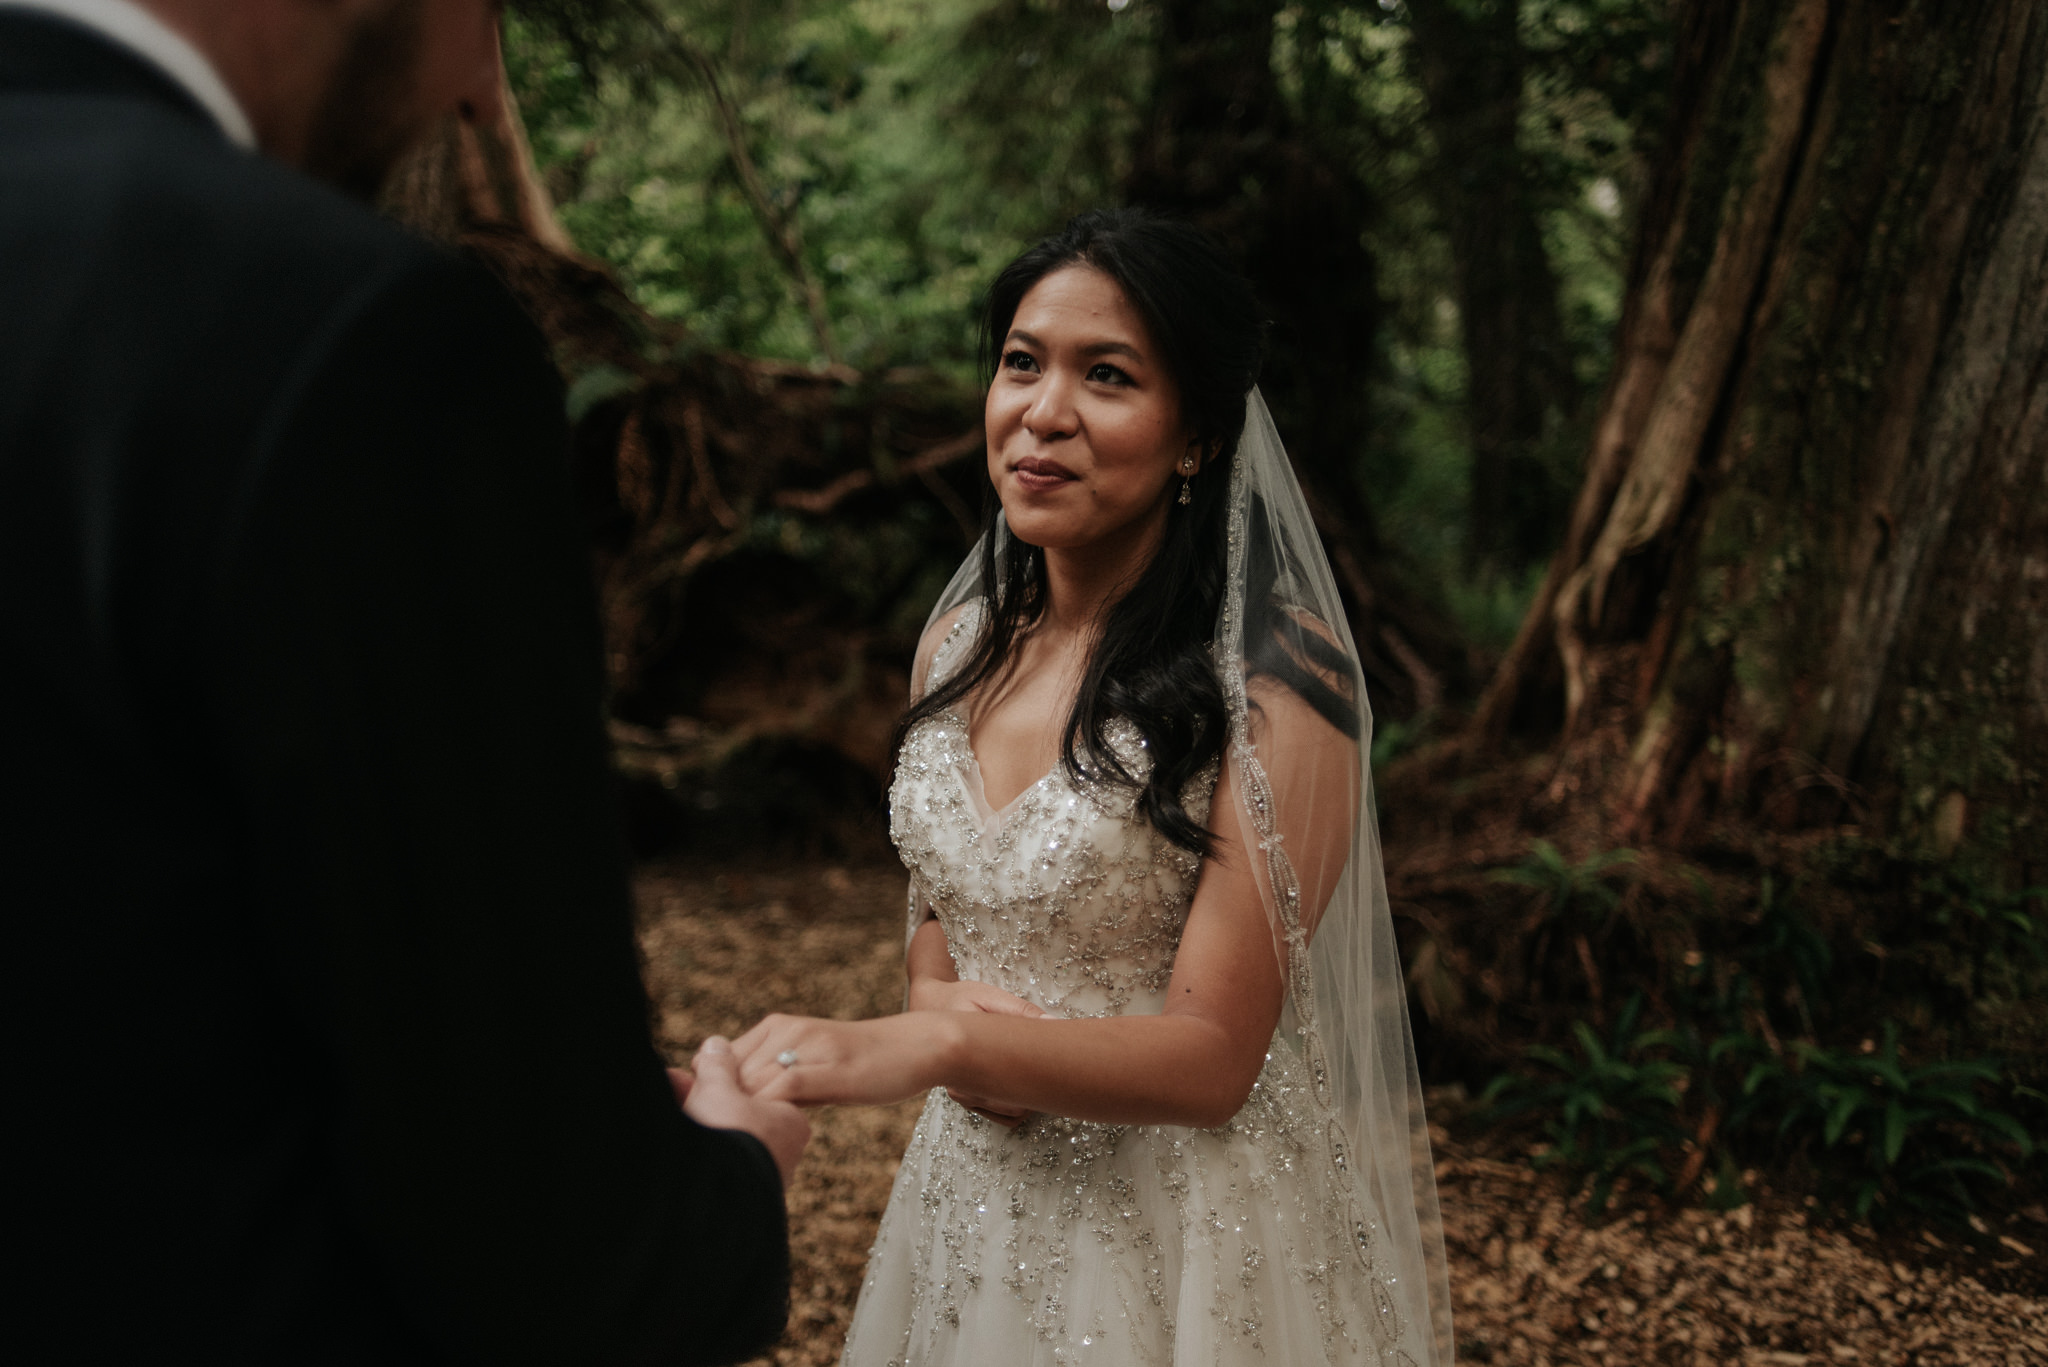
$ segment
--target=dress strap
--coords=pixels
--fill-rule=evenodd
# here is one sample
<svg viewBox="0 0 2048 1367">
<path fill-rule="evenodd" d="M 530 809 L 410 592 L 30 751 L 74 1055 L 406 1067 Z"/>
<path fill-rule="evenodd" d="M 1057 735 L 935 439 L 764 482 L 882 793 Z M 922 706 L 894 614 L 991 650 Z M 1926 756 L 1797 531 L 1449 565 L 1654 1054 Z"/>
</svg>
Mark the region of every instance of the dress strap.
<svg viewBox="0 0 2048 1367">
<path fill-rule="evenodd" d="M 928 693 L 947 679 L 964 663 L 978 637 L 984 614 L 984 599 L 973 599 L 964 605 L 956 620 L 934 652 L 928 666 L 922 693 Z"/>
</svg>

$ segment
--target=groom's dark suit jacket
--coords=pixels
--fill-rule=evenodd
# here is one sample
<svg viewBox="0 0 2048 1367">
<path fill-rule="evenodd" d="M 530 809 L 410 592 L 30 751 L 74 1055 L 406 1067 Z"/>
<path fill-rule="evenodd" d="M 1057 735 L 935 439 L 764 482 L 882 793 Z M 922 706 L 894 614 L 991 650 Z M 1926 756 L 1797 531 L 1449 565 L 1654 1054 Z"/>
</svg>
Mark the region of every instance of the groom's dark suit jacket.
<svg viewBox="0 0 2048 1367">
<path fill-rule="evenodd" d="M 17 1260 L 0 1317 L 0 1353 L 16 1363 L 729 1361 L 772 1339 L 783 1323 L 787 1274 L 781 1186 L 762 1146 L 682 1117 L 650 1044 L 601 721 L 601 666 L 588 578 L 570 513 L 560 387 L 537 334 L 493 283 L 299 175 L 232 147 L 184 92 L 141 60 L 61 21 L 0 8 L 0 937 L 6 1241 Z"/>
</svg>

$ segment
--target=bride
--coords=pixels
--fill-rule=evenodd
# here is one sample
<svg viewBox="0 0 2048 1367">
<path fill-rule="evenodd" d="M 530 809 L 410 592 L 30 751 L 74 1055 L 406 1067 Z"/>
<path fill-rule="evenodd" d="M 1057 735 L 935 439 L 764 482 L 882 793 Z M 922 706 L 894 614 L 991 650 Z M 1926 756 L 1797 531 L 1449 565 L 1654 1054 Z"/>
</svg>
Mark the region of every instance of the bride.
<svg viewBox="0 0 2048 1367">
<path fill-rule="evenodd" d="M 1263 325 L 1250 287 L 1192 227 L 1134 210 L 1086 214 L 1009 266 L 994 283 L 986 317 L 988 470 L 1001 508 L 936 609 L 919 651 L 891 797 L 892 835 L 911 876 L 907 1012 L 859 1023 L 771 1015 L 733 1044 L 749 1091 L 806 1104 L 887 1102 L 931 1090 L 882 1221 L 844 1353 L 847 1365 L 1370 1363 L 1449 1367 L 1451 1341 L 1435 1195 L 1370 794 L 1369 721 L 1355 649 L 1303 500 L 1256 389 Z"/>
</svg>

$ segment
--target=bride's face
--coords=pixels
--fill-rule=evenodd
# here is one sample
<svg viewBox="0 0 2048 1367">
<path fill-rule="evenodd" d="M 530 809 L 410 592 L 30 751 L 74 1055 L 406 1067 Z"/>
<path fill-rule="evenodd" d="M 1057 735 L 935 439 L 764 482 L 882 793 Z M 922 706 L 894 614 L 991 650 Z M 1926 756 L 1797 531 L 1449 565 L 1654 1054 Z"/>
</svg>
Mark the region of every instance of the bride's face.
<svg viewBox="0 0 2048 1367">
<path fill-rule="evenodd" d="M 1145 537 L 1162 524 L 1179 481 L 1179 461 L 1198 452 L 1181 412 L 1178 390 L 1142 318 L 1113 278 L 1091 267 L 1074 264 L 1044 277 L 1021 299 L 986 399 L 988 467 L 1011 531 L 1028 545 L 1069 550 L 1127 537 Z"/>
</svg>

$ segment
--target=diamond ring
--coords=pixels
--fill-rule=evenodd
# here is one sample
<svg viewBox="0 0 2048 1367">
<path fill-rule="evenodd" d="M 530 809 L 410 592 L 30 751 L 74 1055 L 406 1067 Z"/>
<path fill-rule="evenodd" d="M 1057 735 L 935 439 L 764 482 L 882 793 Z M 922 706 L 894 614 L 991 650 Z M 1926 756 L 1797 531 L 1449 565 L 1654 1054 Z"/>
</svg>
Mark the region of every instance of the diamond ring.
<svg viewBox="0 0 2048 1367">
<path fill-rule="evenodd" d="M 799 1061 L 799 1057 L 796 1051 L 792 1049 L 787 1049 L 780 1052 L 776 1057 L 776 1062 L 786 1069 L 796 1066 Z"/>
</svg>

